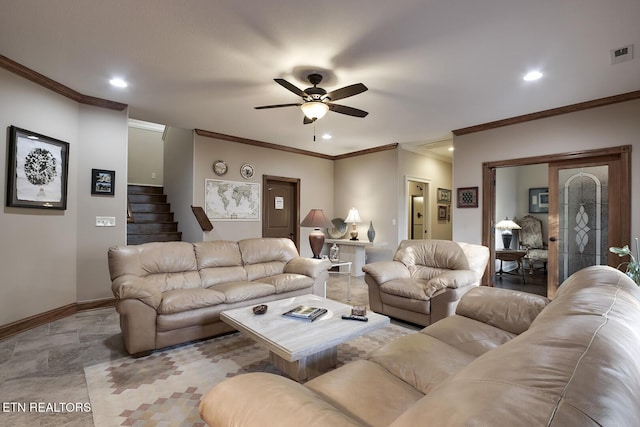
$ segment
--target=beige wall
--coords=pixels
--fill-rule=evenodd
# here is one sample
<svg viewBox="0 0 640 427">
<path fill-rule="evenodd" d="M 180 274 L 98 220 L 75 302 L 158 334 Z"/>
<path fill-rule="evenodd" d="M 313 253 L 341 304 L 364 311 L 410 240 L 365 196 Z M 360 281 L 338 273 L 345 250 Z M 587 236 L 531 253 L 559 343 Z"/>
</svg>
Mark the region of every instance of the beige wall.
<svg viewBox="0 0 640 427">
<path fill-rule="evenodd" d="M 163 132 L 152 130 L 139 128 L 130 126 L 128 129 L 128 184 L 134 184 L 156 186 L 163 186 L 163 156 L 164 152 L 163 143 Z"/>
<path fill-rule="evenodd" d="M 195 135 L 194 140 L 194 156 L 193 205 L 204 207 L 205 179 L 222 179 L 232 181 L 245 181 L 240 174 L 240 168 L 245 162 L 254 166 L 255 174 L 248 182 L 262 183 L 262 175 L 268 175 L 300 179 L 300 210 L 301 220 L 313 208 L 324 209 L 329 217 L 333 211 L 334 170 L 332 161 L 324 159 L 244 144 L 214 139 Z M 214 230 L 204 233 L 204 240 L 237 240 L 254 237 L 260 237 L 262 233 L 261 221 L 214 221 Z M 300 228 L 300 251 L 303 256 L 312 256 L 308 241 L 309 228 Z M 215 175 L 212 169 L 212 163 L 217 160 L 224 160 L 228 166 L 228 172 L 222 177 Z"/>
<path fill-rule="evenodd" d="M 100 299 L 111 295 L 106 267 L 106 250 L 110 245 L 125 243 L 126 205 L 126 130 L 127 112 L 118 112 L 80 105 L 4 70 L 0 68 L 0 125 L 6 138 L 11 124 L 70 143 L 67 208 L 63 211 L 3 207 L 0 213 L 0 270 L 3 274 L 0 289 L 0 326 L 82 300 Z M 116 170 L 116 197 L 94 196 L 90 194 L 90 173 L 92 168 Z M 6 201 L 6 144 L 0 151 L 0 198 Z M 95 215 L 116 216 L 117 228 L 95 228 Z"/>
<path fill-rule="evenodd" d="M 637 190 L 640 186 L 640 100 L 626 102 L 533 121 L 462 136 L 455 138 L 454 167 L 454 187 L 481 186 L 482 168 L 483 162 L 520 158 L 625 145 L 632 145 L 632 188 L 635 192 L 632 198 L 632 222 L 631 226 L 632 236 L 640 236 L 640 194 Z M 476 209 L 454 209 L 453 226 L 453 239 L 475 243 L 481 243 L 481 212 L 482 194 L 480 194 L 480 206 Z"/>
<path fill-rule="evenodd" d="M 402 221 L 398 228 L 398 241 L 402 240 L 407 238 L 409 211 L 409 201 L 407 185 L 407 180 L 422 181 L 428 183 L 429 187 L 428 201 L 427 219 L 429 238 L 450 240 L 452 236 L 452 221 L 440 222 L 437 218 L 437 188 L 452 189 L 452 167 L 450 163 L 401 149 L 398 153 L 398 168 L 400 179 L 398 190 L 398 205 L 400 212 L 399 217 Z"/>
</svg>

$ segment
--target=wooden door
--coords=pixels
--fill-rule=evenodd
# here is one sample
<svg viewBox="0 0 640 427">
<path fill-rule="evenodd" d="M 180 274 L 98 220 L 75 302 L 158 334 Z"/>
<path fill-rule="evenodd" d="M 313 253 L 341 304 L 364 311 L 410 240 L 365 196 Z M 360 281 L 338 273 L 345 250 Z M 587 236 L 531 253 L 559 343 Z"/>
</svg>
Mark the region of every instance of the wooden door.
<svg viewBox="0 0 640 427">
<path fill-rule="evenodd" d="M 284 237 L 292 239 L 299 250 L 299 225 L 300 221 L 299 208 L 299 194 L 300 180 L 295 178 L 290 178 L 271 176 L 263 176 L 263 208 L 262 233 L 263 237 Z"/>
</svg>

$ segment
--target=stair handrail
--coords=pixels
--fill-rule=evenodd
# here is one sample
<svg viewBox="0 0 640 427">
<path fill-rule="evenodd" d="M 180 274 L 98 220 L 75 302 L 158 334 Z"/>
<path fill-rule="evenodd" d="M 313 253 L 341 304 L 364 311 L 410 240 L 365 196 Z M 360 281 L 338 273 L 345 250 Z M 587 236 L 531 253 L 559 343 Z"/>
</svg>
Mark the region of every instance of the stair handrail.
<svg viewBox="0 0 640 427">
<path fill-rule="evenodd" d="M 214 229 L 213 225 L 208 217 L 202 207 L 196 206 L 191 206 L 192 211 L 194 214 L 200 226 L 203 231 L 210 231 Z"/>
</svg>

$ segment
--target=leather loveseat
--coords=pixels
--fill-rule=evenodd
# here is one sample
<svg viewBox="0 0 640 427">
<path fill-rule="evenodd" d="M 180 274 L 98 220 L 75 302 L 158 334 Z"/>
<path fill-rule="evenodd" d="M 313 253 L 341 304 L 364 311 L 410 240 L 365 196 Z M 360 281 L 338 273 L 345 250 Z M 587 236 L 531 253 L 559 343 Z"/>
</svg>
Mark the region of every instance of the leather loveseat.
<svg viewBox="0 0 640 427">
<path fill-rule="evenodd" d="M 392 261 L 382 261 L 366 264 L 362 268 L 369 291 L 369 303 L 372 311 L 420 325 L 426 326 L 448 316 L 453 315 L 457 304 L 464 293 L 479 285 L 489 259 L 489 251 L 487 247 L 470 243 L 435 240 L 404 240 L 399 244 Z"/>
<path fill-rule="evenodd" d="M 231 327 L 222 322 L 219 316 L 221 311 L 304 294 L 324 295 L 325 285 L 331 265 L 330 261 L 300 257 L 293 241 L 285 238 L 256 238 L 238 241 L 174 242 L 157 242 L 134 245 L 111 247 L 108 252 L 109 269 L 125 347 L 130 354 L 143 355 L 152 350 L 232 331 Z"/>
<path fill-rule="evenodd" d="M 574 274 L 561 285 L 553 301 L 549 303 L 546 298 L 511 290 L 484 287 L 474 288 L 462 297 L 455 314 L 414 333 L 393 340 L 371 352 L 365 360 L 354 361 L 302 384 L 274 374 L 258 373 L 243 374 L 220 382 L 200 402 L 200 414 L 211 427 L 235 425 L 249 426 L 276 425 L 283 427 L 294 426 L 537 426 L 578 427 L 601 426 L 637 426 L 640 419 L 640 327 L 640 290 L 630 278 L 612 267 L 598 266 L 584 269 Z"/>
</svg>

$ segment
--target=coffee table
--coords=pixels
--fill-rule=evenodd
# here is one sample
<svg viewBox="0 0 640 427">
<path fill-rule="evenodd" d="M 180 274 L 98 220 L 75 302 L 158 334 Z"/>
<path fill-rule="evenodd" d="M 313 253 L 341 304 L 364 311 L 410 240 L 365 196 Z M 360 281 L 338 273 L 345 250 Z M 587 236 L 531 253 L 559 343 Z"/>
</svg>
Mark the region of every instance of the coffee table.
<svg viewBox="0 0 640 427">
<path fill-rule="evenodd" d="M 269 302 L 267 313 L 260 315 L 254 314 L 251 306 L 223 311 L 220 316 L 223 321 L 268 349 L 271 363 L 291 378 L 300 382 L 312 378 L 336 366 L 337 362 L 337 345 L 348 340 L 385 326 L 390 323 L 389 317 L 368 311 L 368 322 L 341 319 L 342 314 L 350 314 L 352 306 L 314 295 L 305 295 Z M 305 305 L 326 308 L 329 312 L 312 322 L 282 316 L 283 313 L 300 305 Z"/>
</svg>

